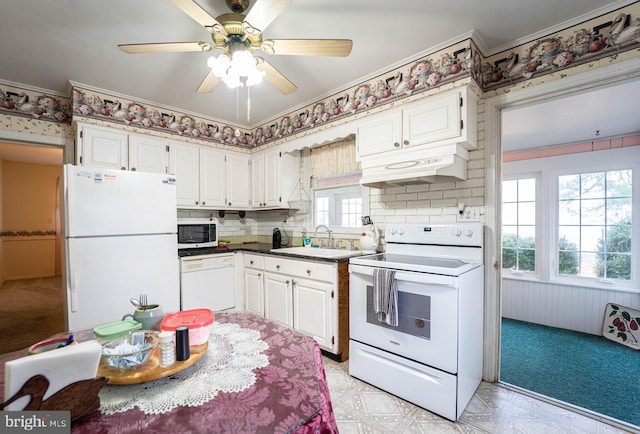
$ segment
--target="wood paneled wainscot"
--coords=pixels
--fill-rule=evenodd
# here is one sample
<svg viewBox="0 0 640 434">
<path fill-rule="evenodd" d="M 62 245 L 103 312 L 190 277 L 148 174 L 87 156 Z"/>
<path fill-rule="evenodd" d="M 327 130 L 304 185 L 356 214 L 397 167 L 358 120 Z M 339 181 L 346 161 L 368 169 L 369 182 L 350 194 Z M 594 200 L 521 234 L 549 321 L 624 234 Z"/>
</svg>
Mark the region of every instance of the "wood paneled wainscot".
<svg viewBox="0 0 640 434">
<path fill-rule="evenodd" d="M 349 292 L 348 287 L 348 262 L 318 261 L 286 258 L 278 255 L 265 255 L 250 253 L 244 253 L 245 309 L 281 324 L 292 328 L 314 338 L 323 350 L 334 355 L 336 359 L 343 361 L 348 359 L 349 320 L 348 315 Z"/>
</svg>

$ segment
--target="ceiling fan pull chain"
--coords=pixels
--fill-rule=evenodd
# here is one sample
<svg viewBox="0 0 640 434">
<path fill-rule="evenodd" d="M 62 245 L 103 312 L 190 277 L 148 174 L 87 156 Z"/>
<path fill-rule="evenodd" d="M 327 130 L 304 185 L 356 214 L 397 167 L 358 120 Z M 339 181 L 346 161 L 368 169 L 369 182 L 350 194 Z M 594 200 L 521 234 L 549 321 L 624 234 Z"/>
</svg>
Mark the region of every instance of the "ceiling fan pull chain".
<svg viewBox="0 0 640 434">
<path fill-rule="evenodd" d="M 234 136 L 239 137 L 240 135 L 240 131 L 238 126 L 239 122 L 239 87 L 236 87 L 236 128 L 234 132 Z"/>
<path fill-rule="evenodd" d="M 248 94 L 247 105 L 247 123 L 250 123 L 250 115 L 251 107 L 250 86 L 248 86 L 247 89 Z"/>
</svg>

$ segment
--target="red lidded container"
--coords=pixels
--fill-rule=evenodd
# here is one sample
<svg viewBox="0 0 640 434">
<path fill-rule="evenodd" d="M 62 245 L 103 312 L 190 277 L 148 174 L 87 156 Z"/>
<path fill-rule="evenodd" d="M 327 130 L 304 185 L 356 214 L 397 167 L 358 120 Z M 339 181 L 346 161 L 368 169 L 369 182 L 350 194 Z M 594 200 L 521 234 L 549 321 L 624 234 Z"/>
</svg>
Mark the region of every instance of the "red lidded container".
<svg viewBox="0 0 640 434">
<path fill-rule="evenodd" d="M 189 330 L 189 342 L 190 346 L 202 345 L 208 341 L 210 327 L 214 320 L 214 313 L 209 309 L 192 309 L 165 315 L 161 323 L 161 330 L 175 332 L 176 328 L 182 326 L 187 326 Z"/>
</svg>

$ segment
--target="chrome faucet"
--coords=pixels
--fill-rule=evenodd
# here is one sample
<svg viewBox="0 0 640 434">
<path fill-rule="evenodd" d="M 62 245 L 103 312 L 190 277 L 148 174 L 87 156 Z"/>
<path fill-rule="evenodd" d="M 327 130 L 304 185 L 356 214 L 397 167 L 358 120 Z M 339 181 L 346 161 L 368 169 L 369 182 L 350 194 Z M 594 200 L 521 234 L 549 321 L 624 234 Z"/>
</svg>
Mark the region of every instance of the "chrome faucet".
<svg viewBox="0 0 640 434">
<path fill-rule="evenodd" d="M 323 225 L 319 225 L 315 228 L 314 233 L 314 235 L 317 235 L 317 230 L 320 228 L 324 228 L 327 232 L 327 248 L 331 248 L 333 247 L 332 244 L 331 231 L 327 226 Z"/>
</svg>

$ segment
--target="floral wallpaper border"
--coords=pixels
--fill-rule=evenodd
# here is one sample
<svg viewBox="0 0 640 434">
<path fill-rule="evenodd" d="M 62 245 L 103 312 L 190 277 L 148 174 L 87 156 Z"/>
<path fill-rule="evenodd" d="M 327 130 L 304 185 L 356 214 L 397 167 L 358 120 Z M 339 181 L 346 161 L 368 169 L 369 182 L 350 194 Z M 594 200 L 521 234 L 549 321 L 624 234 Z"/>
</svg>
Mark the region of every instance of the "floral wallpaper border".
<svg viewBox="0 0 640 434">
<path fill-rule="evenodd" d="M 37 230 L 35 231 L 0 231 L 0 237 L 32 237 L 53 236 L 57 235 L 55 230 Z"/>
<path fill-rule="evenodd" d="M 613 61 L 621 54 L 628 51 L 640 52 L 640 1 L 629 6 L 582 23 L 573 27 L 544 37 L 531 43 L 522 45 L 487 58 L 482 67 L 482 75 L 479 83 L 485 92 L 513 85 L 539 76 L 553 73 L 577 66 L 591 63 L 609 56 Z"/>
<path fill-rule="evenodd" d="M 5 114 L 24 117 L 57 123 L 70 123 L 72 116 L 71 106 L 69 98 L 57 97 L 11 86 L 4 86 L 0 85 L 0 113 Z"/>
<path fill-rule="evenodd" d="M 237 127 L 150 105 L 146 105 L 73 86 L 71 99 L 54 97 L 12 87 L 0 87 L 0 113 L 39 119 L 50 122 L 70 124 L 72 119 L 92 119 L 102 123 L 120 124 L 123 128 L 132 127 L 162 135 L 178 136 L 191 142 L 214 145 L 224 145 L 248 151 L 291 136 L 306 135 L 314 128 L 347 121 L 350 117 L 400 101 L 469 78 L 485 93 L 507 92 L 516 85 L 530 85 L 532 81 L 551 74 L 551 80 L 578 72 L 570 69 L 582 65 L 591 66 L 603 58 L 615 63 L 624 52 L 636 56 L 640 51 L 640 1 L 633 4 L 534 41 L 485 58 L 470 38 L 392 70 L 250 130 L 240 128 L 240 136 L 234 134 Z"/>
<path fill-rule="evenodd" d="M 179 136 L 198 139 L 202 141 L 247 148 L 253 148 L 284 137 L 293 135 L 316 126 L 333 122 L 370 109 L 375 106 L 390 103 L 408 95 L 417 94 L 446 83 L 473 75 L 480 76 L 479 62 L 474 69 L 473 59 L 480 59 L 474 46 L 468 40 L 457 44 L 442 52 L 438 58 L 426 57 L 380 76 L 370 82 L 362 83 L 322 101 L 318 101 L 278 120 L 250 130 L 240 129 L 240 137 L 234 135 L 235 127 L 184 114 L 171 112 L 157 107 L 143 105 L 132 100 L 112 99 L 107 95 L 76 87 L 72 89 L 73 114 L 79 116 L 113 122 Z"/>
</svg>

